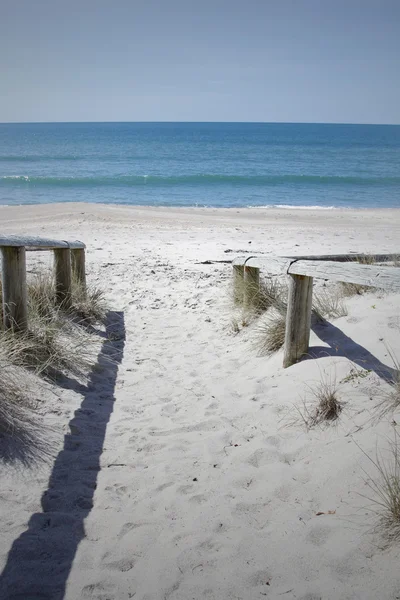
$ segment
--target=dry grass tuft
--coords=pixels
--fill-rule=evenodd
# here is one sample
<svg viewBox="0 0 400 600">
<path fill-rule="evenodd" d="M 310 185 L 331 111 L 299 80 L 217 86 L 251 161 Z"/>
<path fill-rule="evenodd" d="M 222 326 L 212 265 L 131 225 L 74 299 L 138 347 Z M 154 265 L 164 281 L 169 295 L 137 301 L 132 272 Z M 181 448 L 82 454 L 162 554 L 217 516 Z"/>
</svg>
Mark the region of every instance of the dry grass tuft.
<svg viewBox="0 0 400 600">
<path fill-rule="evenodd" d="M 336 376 L 322 374 L 320 382 L 314 386 L 308 386 L 309 396 L 311 396 L 311 400 L 304 399 L 301 407 L 296 407 L 303 422 L 307 429 L 330 422 L 336 421 L 343 409 L 343 404 L 338 398 L 338 387 L 336 381 Z"/>
<path fill-rule="evenodd" d="M 24 415 L 24 409 L 29 408 L 29 403 L 25 393 L 23 393 L 21 386 L 15 375 L 13 376 L 10 366 L 3 357 L 0 361 L 0 438 L 14 434 L 17 428 L 17 425 Z"/>
<path fill-rule="evenodd" d="M 33 402 L 31 397 L 32 389 L 31 382 L 24 373 L 15 369 L 1 351 L 0 360 L 0 460 L 7 464 L 21 463 L 28 466 L 32 463 L 47 460 L 51 455 L 51 444 L 46 433 L 33 412 Z"/>
<path fill-rule="evenodd" d="M 232 317 L 230 321 L 229 326 L 231 333 L 235 334 L 235 335 L 239 333 L 240 331 L 239 321 L 236 317 Z"/>
<path fill-rule="evenodd" d="M 287 285 L 283 284 L 279 279 L 271 277 L 261 281 L 256 299 L 255 309 L 259 312 L 264 312 L 271 308 L 275 308 L 280 312 L 286 311 L 287 295 Z"/>
<path fill-rule="evenodd" d="M 400 407 L 400 361 L 392 350 L 386 344 L 386 349 L 392 360 L 394 366 L 392 378 L 390 382 L 390 389 L 380 394 L 379 402 L 375 407 L 377 412 L 378 418 L 384 418 L 387 414 L 392 413 Z"/>
<path fill-rule="evenodd" d="M 283 346 L 285 337 L 286 315 L 274 307 L 267 312 L 259 321 L 254 331 L 253 347 L 259 356 L 271 355 L 279 350 Z"/>
<path fill-rule="evenodd" d="M 3 327 L 3 297 L 2 288 L 2 284 L 1 275 L 0 277 L 0 329 L 4 328 Z"/>
<path fill-rule="evenodd" d="M 28 320 L 32 317 L 34 318 L 38 315 L 44 318 L 52 318 L 53 314 L 56 309 L 55 294 L 56 293 L 54 280 L 50 273 L 44 272 L 37 272 L 32 278 L 28 279 L 27 284 L 28 312 Z"/>
<path fill-rule="evenodd" d="M 367 265 L 372 265 L 377 263 L 377 257 L 376 257 L 373 255 L 365 255 L 361 257 L 356 261 L 360 264 Z"/>
<path fill-rule="evenodd" d="M 259 355 L 269 355 L 279 350 L 284 345 L 285 329 L 285 320 L 287 305 L 287 286 L 275 277 L 267 277 L 258 284 L 250 280 L 242 280 L 239 291 L 236 287 L 234 299 L 235 298 L 238 304 L 245 297 L 250 298 L 249 306 L 245 307 L 241 319 L 233 318 L 231 321 L 231 329 L 234 333 L 238 333 L 240 329 L 249 325 L 253 319 L 257 318 L 261 315 L 254 330 L 254 337 L 253 346 Z"/>
<path fill-rule="evenodd" d="M 80 295 L 76 285 L 76 304 L 67 309 L 56 304 L 54 283 L 50 274 L 37 273 L 28 283 L 28 320 L 29 330 L 25 332 L 4 331 L 0 333 L 0 347 L 12 364 L 35 371 L 38 375 L 44 375 L 54 380 L 61 374 L 71 374 L 83 378 L 93 363 L 96 342 L 95 338 L 82 328 L 79 324 L 86 324 L 92 320 L 103 318 L 105 313 L 102 294 L 96 290 L 85 298 L 82 290 Z"/>
<path fill-rule="evenodd" d="M 9 331 L 0 333 L 0 345 L 12 364 L 34 371 L 37 375 L 43 375 L 55 381 L 62 374 L 72 374 L 78 377 L 84 377 L 92 365 L 95 354 L 95 338 L 81 329 L 62 319 L 55 316 L 51 318 L 41 317 L 30 321 L 29 332 L 17 332 Z"/>
<path fill-rule="evenodd" d="M 74 289 L 74 301 L 71 308 L 56 305 L 55 285 L 50 274 L 37 273 L 28 283 L 28 332 L 2 331 L 2 318 L 0 318 L 0 459 L 9 463 L 18 461 L 26 464 L 48 458 L 51 454 L 49 438 L 35 416 L 32 398 L 33 390 L 38 381 L 29 371 L 55 381 L 62 375 L 72 375 L 82 380 L 86 378 L 95 361 L 98 348 L 98 339 L 80 324 L 87 325 L 104 319 L 106 310 L 103 295 L 99 290 L 88 290 L 87 294 L 75 284 Z"/>
<path fill-rule="evenodd" d="M 236 286 L 233 291 L 233 299 L 236 304 L 242 304 L 245 297 L 250 300 L 249 304 L 254 312 L 258 313 L 262 313 L 273 307 L 278 307 L 281 309 L 286 306 L 287 290 L 287 286 L 281 282 L 277 277 L 269 277 L 264 279 L 260 280 L 259 284 L 249 279 L 242 279 L 239 284 L 236 281 Z"/>
<path fill-rule="evenodd" d="M 362 295 L 367 292 L 376 292 L 377 288 L 367 286 L 359 284 L 346 282 L 340 282 L 341 289 L 343 297 L 352 297 L 356 295 Z"/>
<path fill-rule="evenodd" d="M 365 483 L 373 495 L 361 495 L 372 503 L 376 507 L 375 512 L 379 518 L 379 526 L 383 529 L 385 534 L 389 539 L 394 541 L 400 539 L 400 453 L 398 435 L 394 428 L 394 439 L 389 441 L 389 457 L 385 459 L 380 452 L 376 451 L 375 459 L 371 458 L 362 448 L 360 448 L 363 453 L 368 459 L 375 469 L 373 476 L 363 469 L 366 478 Z"/>
<path fill-rule="evenodd" d="M 95 286 L 87 285 L 86 290 L 79 281 L 73 278 L 72 285 L 72 304 L 71 311 L 80 318 L 87 324 L 103 323 L 104 322 L 107 310 L 107 306 L 103 290 Z"/>
<path fill-rule="evenodd" d="M 343 299 L 337 288 L 329 290 L 324 287 L 314 294 L 313 303 L 313 311 L 315 316 L 321 320 L 325 317 L 334 318 L 339 318 L 348 315 L 348 311 L 343 301 Z"/>
</svg>

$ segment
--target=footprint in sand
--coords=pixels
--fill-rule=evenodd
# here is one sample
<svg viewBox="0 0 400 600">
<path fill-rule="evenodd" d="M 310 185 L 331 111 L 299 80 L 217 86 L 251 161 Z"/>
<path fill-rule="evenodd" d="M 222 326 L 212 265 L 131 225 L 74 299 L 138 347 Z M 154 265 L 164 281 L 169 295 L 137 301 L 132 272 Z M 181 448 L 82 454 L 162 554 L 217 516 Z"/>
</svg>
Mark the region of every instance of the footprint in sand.
<svg viewBox="0 0 400 600">
<path fill-rule="evenodd" d="M 257 468 L 270 464 L 276 461 L 278 457 L 278 453 L 275 451 L 270 451 L 260 448 L 253 453 L 247 460 L 249 464 Z"/>
<path fill-rule="evenodd" d="M 137 523 L 128 522 L 123 525 L 119 534 L 118 535 L 118 540 L 120 540 L 126 535 L 132 531 L 143 526 L 147 525 L 148 524 L 144 522 L 142 523 L 139 522 Z"/>
<path fill-rule="evenodd" d="M 110 600 L 110 598 L 116 597 L 112 586 L 105 582 L 100 582 L 91 584 L 85 586 L 82 591 L 82 598 L 93 600 Z"/>
<path fill-rule="evenodd" d="M 124 558 L 124 559 L 108 562 L 104 562 L 103 565 L 104 567 L 121 572 L 127 572 L 131 570 L 134 566 L 136 561 L 133 559 Z"/>
<path fill-rule="evenodd" d="M 324 545 L 327 541 L 330 536 L 332 530 L 329 526 L 319 525 L 313 527 L 307 536 L 307 540 L 315 546 L 319 547 Z"/>
<path fill-rule="evenodd" d="M 203 504 L 208 501 L 208 497 L 206 495 L 202 494 L 198 494 L 189 498 L 189 502 L 193 504 Z"/>
<path fill-rule="evenodd" d="M 184 485 L 177 488 L 177 492 L 182 494 L 187 495 L 191 493 L 194 489 L 194 486 L 192 485 Z"/>
<path fill-rule="evenodd" d="M 265 570 L 259 570 L 252 574 L 247 580 L 247 584 L 252 587 L 259 587 L 264 589 L 266 585 L 269 587 L 272 576 L 270 572 Z"/>
<path fill-rule="evenodd" d="M 292 492 L 294 489 L 293 485 L 289 484 L 284 484 L 280 486 L 274 491 L 275 498 L 276 497 L 283 502 L 287 502 L 290 498 L 292 496 Z"/>
<path fill-rule="evenodd" d="M 174 482 L 170 482 L 162 484 L 157 487 L 156 487 L 154 491 L 159 493 L 168 488 L 174 485 Z"/>
<path fill-rule="evenodd" d="M 238 517 L 242 519 L 246 522 L 248 526 L 257 528 L 262 529 L 268 525 L 269 521 L 269 514 L 268 503 L 237 503 L 233 510 L 233 514 Z"/>
</svg>

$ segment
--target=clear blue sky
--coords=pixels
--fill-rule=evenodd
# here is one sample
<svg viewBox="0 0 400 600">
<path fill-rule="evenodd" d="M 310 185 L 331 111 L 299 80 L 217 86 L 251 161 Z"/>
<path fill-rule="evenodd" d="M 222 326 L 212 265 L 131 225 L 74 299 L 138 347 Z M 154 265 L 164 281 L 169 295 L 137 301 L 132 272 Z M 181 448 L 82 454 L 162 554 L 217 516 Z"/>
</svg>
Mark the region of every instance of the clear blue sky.
<svg viewBox="0 0 400 600">
<path fill-rule="evenodd" d="M 2 0 L 0 23 L 0 121 L 251 121 L 400 123 L 400 0 L 28 0 Z"/>
</svg>

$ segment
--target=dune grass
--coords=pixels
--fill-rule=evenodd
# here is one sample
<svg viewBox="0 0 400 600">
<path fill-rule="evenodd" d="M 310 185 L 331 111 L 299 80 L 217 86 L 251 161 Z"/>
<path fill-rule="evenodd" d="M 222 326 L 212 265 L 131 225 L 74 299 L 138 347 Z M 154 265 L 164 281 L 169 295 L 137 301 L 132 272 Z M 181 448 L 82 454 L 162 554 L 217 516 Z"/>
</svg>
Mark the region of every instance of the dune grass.
<svg viewBox="0 0 400 600">
<path fill-rule="evenodd" d="M 258 306 L 265 306 L 254 330 L 254 338 L 253 347 L 259 355 L 270 355 L 282 348 L 284 344 L 285 336 L 285 327 L 287 307 L 287 286 L 279 282 L 277 285 L 275 282 L 272 288 L 267 287 L 265 291 L 261 292 L 266 301 Z M 312 319 L 319 321 L 323 321 L 325 317 L 334 318 L 338 318 L 349 314 L 340 294 L 336 288 L 327 289 L 323 288 L 314 294 L 312 313 Z"/>
<path fill-rule="evenodd" d="M 70 312 L 78 317 L 82 323 L 91 325 L 104 322 L 107 310 L 107 305 L 104 293 L 102 289 L 96 286 L 88 284 L 85 289 L 81 283 L 73 276 L 72 283 L 72 304 Z"/>
<path fill-rule="evenodd" d="M 302 400 L 302 405 L 296 407 L 301 419 L 305 425 L 307 430 L 316 426 L 334 422 L 338 419 L 343 409 L 343 404 L 340 399 L 338 393 L 338 386 L 335 374 L 323 372 L 321 372 L 320 380 L 314 385 L 308 385 L 306 397 Z"/>
<path fill-rule="evenodd" d="M 282 347 L 284 343 L 286 323 L 286 314 L 282 312 L 277 308 L 273 307 L 264 315 L 260 318 L 254 330 L 253 347 L 259 356 L 271 355 L 276 352 Z"/>
<path fill-rule="evenodd" d="M 389 441 L 388 451 L 385 458 L 382 451 L 376 450 L 375 459 L 368 454 L 359 446 L 360 449 L 373 467 L 373 473 L 369 473 L 367 470 L 363 469 L 365 484 L 370 492 L 361 496 L 372 502 L 374 510 L 379 519 L 378 526 L 390 541 L 399 541 L 400 537 L 400 455 L 399 438 L 397 432 L 394 427 L 394 435 L 393 439 Z"/>
<path fill-rule="evenodd" d="M 386 388 L 384 392 L 379 394 L 379 400 L 375 407 L 378 418 L 383 418 L 389 414 L 393 414 L 396 410 L 400 408 L 400 361 L 392 349 L 386 345 L 386 349 L 394 365 L 392 378 L 389 382 L 389 389 Z"/>
<path fill-rule="evenodd" d="M 6 436 L 14 435 L 18 429 L 18 423 L 22 421 L 25 413 L 23 409 L 30 408 L 30 403 L 27 394 L 23 391 L 23 387 L 12 370 L 9 363 L 2 352 L 0 359 L 0 438 Z"/>
<path fill-rule="evenodd" d="M 315 292 L 313 296 L 313 312 L 315 317 L 320 320 L 326 317 L 333 318 L 339 318 L 348 315 L 348 310 L 343 300 L 343 297 L 339 290 L 335 287 L 330 289 L 322 288 Z"/>
<path fill-rule="evenodd" d="M 49 460 L 51 456 L 52 444 L 49 434 L 44 428 L 35 411 L 36 406 L 33 397 L 34 382 L 23 369 L 19 369 L 10 363 L 8 358 L 4 353 L 4 349 L 0 347 L 0 460 L 6 464 L 22 464 L 26 466 Z"/>
<path fill-rule="evenodd" d="M 28 331 L 23 332 L 5 331 L 0 332 L 0 348 L 12 364 L 35 371 L 38 375 L 44 375 L 54 380 L 61 374 L 69 373 L 79 377 L 84 375 L 90 367 L 93 361 L 94 347 L 96 338 L 89 333 L 86 326 L 103 320 L 106 313 L 106 306 L 102 292 L 96 288 L 88 288 L 86 292 L 78 282 L 74 281 L 71 306 L 57 305 L 55 285 L 50 273 L 40 272 L 31 277 L 27 284 L 28 306 Z"/>
<path fill-rule="evenodd" d="M 287 286 L 280 281 L 277 277 L 269 277 L 260 280 L 259 284 L 249 279 L 243 279 L 236 281 L 232 292 L 232 296 L 235 304 L 242 305 L 245 298 L 249 299 L 249 307 L 254 313 L 259 314 L 264 312 L 271 307 L 285 303 L 287 295 Z"/>
<path fill-rule="evenodd" d="M 33 389 L 39 380 L 36 376 L 40 376 L 56 384 L 62 376 L 72 376 L 81 381 L 85 379 L 93 366 L 98 350 L 98 339 L 92 332 L 92 325 L 104 320 L 106 313 L 106 306 L 102 292 L 96 288 L 89 287 L 86 292 L 79 283 L 74 280 L 71 306 L 57 305 L 54 281 L 50 273 L 39 272 L 29 279 L 27 285 L 28 307 L 28 331 L 3 330 L 1 315 L 0 325 L 0 458 L 7 463 L 17 459 L 25 463 L 36 457 L 43 458 L 49 454 L 46 439 L 43 435 L 43 427 L 39 426 L 32 399 Z"/>
<path fill-rule="evenodd" d="M 346 282 L 340 282 L 341 290 L 343 297 L 352 297 L 358 295 L 362 295 L 368 292 L 375 292 L 376 288 L 371 287 L 359 284 Z"/>
</svg>

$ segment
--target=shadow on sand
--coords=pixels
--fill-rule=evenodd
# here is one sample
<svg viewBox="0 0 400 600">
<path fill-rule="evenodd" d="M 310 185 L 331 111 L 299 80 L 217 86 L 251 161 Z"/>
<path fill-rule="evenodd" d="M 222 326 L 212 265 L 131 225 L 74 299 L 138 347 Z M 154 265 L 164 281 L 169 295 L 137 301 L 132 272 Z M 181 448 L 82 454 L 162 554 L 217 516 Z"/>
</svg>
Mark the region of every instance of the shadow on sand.
<svg viewBox="0 0 400 600">
<path fill-rule="evenodd" d="M 323 320 L 313 324 L 312 329 L 317 336 L 330 347 L 318 346 L 310 347 L 308 354 L 301 359 L 306 360 L 320 358 L 328 356 L 345 357 L 361 368 L 373 371 L 376 375 L 391 385 L 397 376 L 397 370 L 383 363 L 366 349 L 347 336 L 338 328 L 327 321 Z"/>
<path fill-rule="evenodd" d="M 93 500 L 107 426 L 112 413 L 115 399 L 114 394 L 119 365 L 122 360 L 125 341 L 124 313 L 109 311 L 106 322 L 106 334 L 97 361 L 91 372 L 87 386 L 79 387 L 84 396 L 81 405 L 76 411 L 69 425 L 70 432 L 65 435 L 64 446 L 55 460 L 48 486 L 41 499 L 42 512 L 31 515 L 28 527 L 13 544 L 8 556 L 7 563 L 0 577 L 0 599 L 5 600 L 63 600 L 65 593 L 66 584 L 80 541 L 85 537 L 84 522 L 93 507 Z"/>
</svg>

